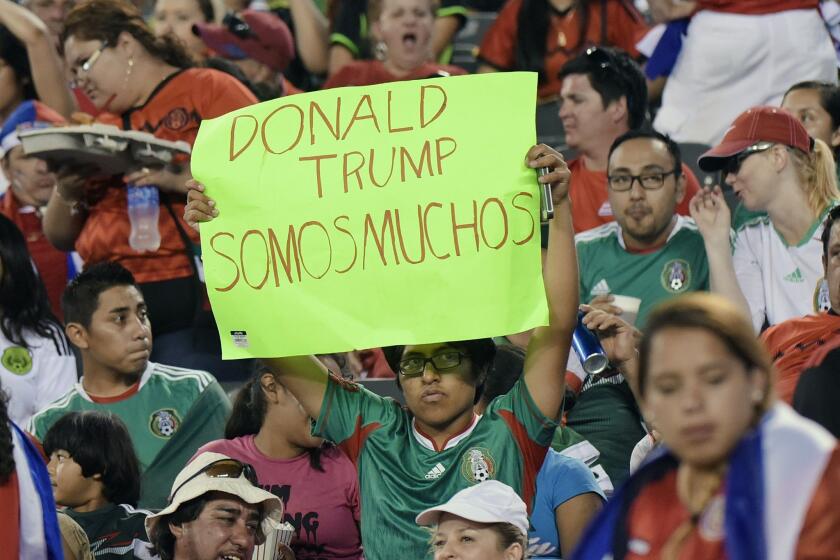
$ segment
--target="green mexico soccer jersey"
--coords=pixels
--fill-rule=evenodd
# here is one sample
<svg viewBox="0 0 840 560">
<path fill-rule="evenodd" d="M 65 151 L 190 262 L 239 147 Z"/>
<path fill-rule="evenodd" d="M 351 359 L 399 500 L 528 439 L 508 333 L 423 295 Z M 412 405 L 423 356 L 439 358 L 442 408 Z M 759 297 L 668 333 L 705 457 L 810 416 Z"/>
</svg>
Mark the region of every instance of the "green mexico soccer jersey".
<svg viewBox="0 0 840 560">
<path fill-rule="evenodd" d="M 580 297 L 582 303 L 587 303 L 596 296 L 606 294 L 632 296 L 641 300 L 635 325 L 642 329 L 649 312 L 657 303 L 677 295 L 692 291 L 709 290 L 709 272 L 703 240 L 693 219 L 677 215 L 677 221 L 664 246 L 652 251 L 640 253 L 631 253 L 625 248 L 619 225 L 616 221 L 579 234 L 575 237 L 580 273 Z"/>
<path fill-rule="evenodd" d="M 209 441 L 223 437 L 225 420 L 230 411 L 229 400 L 214 377 L 206 372 L 173 367 L 149 362 L 133 393 L 109 399 L 94 399 L 85 392 L 80 381 L 69 392 L 35 415 L 30 422 L 29 431 L 42 441 L 50 427 L 65 414 L 72 411 L 98 410 L 111 412 L 121 418 L 128 428 L 143 474 L 140 506 L 148 508 L 161 508 L 165 506 L 167 496 L 176 475 L 198 448 Z"/>
<path fill-rule="evenodd" d="M 485 480 L 495 479 L 509 485 L 521 495 L 529 508 L 534 497 L 536 477 L 556 427 L 555 422 L 543 416 L 531 398 L 524 382 L 520 380 L 509 393 L 493 400 L 482 417 L 475 417 L 467 430 L 449 440 L 443 450 L 435 450 L 433 442 L 415 428 L 412 415 L 392 399 L 380 397 L 355 384 L 330 376 L 318 420 L 313 432 L 338 443 L 358 467 L 362 503 L 361 533 L 367 560 L 418 560 L 430 557 L 429 532 L 415 524 L 415 516 L 422 510 L 445 502 L 460 490 Z"/>
</svg>

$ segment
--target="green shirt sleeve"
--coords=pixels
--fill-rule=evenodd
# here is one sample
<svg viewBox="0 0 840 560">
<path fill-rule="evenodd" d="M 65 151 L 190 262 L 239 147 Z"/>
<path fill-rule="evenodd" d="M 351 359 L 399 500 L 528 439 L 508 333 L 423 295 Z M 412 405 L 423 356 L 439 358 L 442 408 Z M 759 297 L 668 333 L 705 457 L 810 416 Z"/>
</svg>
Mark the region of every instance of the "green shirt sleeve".
<svg viewBox="0 0 840 560">
<path fill-rule="evenodd" d="M 556 421 L 544 416 L 532 399 L 524 379 L 520 379 L 509 392 L 494 399 L 487 408 L 487 413 L 492 417 L 501 416 L 509 426 L 520 445 L 533 443 L 540 447 L 548 447 L 552 440 L 554 432 L 558 425 Z M 562 371 L 557 373 L 562 376 Z"/>
<path fill-rule="evenodd" d="M 373 431 L 400 422 L 405 415 L 401 407 L 395 400 L 376 395 L 358 384 L 338 378 L 331 374 L 328 379 L 319 417 L 313 428 L 313 435 L 324 437 L 342 447 L 355 462 L 367 436 Z"/>
</svg>

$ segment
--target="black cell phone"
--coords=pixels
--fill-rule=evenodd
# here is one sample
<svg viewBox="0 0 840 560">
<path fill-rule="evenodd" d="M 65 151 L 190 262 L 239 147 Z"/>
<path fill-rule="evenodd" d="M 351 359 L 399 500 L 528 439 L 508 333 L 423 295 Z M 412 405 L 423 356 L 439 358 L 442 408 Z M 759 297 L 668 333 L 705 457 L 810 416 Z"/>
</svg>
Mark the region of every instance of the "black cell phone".
<svg viewBox="0 0 840 560">
<path fill-rule="evenodd" d="M 548 183 L 540 183 L 541 189 L 540 209 L 541 211 L 541 222 L 545 223 L 554 217 L 554 209 L 551 189 L 551 185 Z M 540 177 L 544 176 L 550 173 L 552 171 L 547 167 L 542 167 L 537 170 Z"/>
</svg>

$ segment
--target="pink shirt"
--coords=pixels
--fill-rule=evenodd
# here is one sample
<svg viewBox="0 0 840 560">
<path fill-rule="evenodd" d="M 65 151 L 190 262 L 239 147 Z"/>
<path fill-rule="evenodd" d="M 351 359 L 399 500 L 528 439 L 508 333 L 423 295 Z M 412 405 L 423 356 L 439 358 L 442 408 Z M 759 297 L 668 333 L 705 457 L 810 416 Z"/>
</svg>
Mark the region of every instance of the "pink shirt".
<svg viewBox="0 0 840 560">
<path fill-rule="evenodd" d="M 254 442 L 254 436 L 245 436 L 231 440 L 218 440 L 210 442 L 201 447 L 196 454 L 208 451 L 221 453 L 253 466 L 261 486 L 283 500 L 285 510 L 284 519 L 295 527 L 297 533 L 290 544 L 298 560 L 344 559 L 363 559 L 359 529 L 359 494 L 357 473 L 355 467 L 342 451 L 335 447 L 323 449 L 320 460 L 324 473 L 311 467 L 308 452 L 292 460 L 271 459 L 259 451 Z"/>
</svg>

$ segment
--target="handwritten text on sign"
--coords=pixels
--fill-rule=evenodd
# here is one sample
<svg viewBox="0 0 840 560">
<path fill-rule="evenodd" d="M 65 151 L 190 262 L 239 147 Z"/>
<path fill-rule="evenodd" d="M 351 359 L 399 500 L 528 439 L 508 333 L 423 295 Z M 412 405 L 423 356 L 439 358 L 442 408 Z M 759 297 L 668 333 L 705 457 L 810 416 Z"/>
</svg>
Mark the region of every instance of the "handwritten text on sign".
<svg viewBox="0 0 840 560">
<path fill-rule="evenodd" d="M 217 202 L 221 217 L 202 226 L 202 245 L 209 291 L 226 358 L 332 352 L 392 344 L 457 340 L 517 332 L 545 322 L 546 314 L 538 254 L 538 196 L 534 173 L 523 165 L 524 155 L 534 141 L 534 75 L 521 73 L 450 78 L 339 89 L 289 97 L 252 106 L 202 124 L 193 154 L 193 173 Z"/>
</svg>

